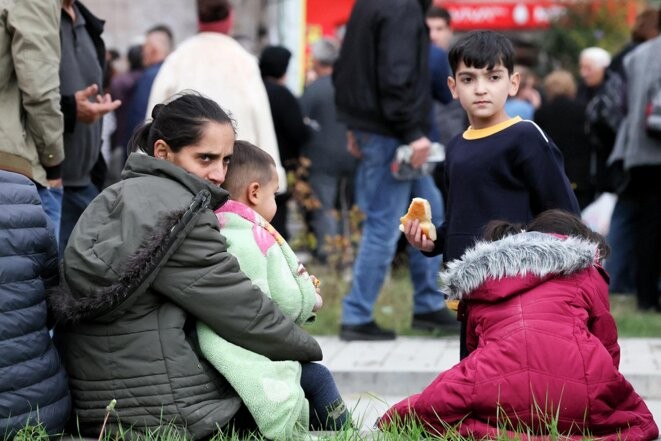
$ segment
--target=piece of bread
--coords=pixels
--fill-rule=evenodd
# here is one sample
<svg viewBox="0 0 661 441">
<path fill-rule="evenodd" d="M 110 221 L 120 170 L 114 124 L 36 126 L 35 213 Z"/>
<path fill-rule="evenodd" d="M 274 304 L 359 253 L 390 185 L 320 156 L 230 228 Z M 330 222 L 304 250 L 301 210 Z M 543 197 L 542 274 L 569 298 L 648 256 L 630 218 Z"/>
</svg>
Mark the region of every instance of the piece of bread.
<svg viewBox="0 0 661 441">
<path fill-rule="evenodd" d="M 460 300 L 456 299 L 451 299 L 453 300 L 445 300 L 445 303 L 448 309 L 452 311 L 458 311 L 459 305 Z"/>
<path fill-rule="evenodd" d="M 436 229 L 434 225 L 431 221 L 431 208 L 429 202 L 423 198 L 416 197 L 412 199 L 410 206 L 406 215 L 400 218 L 400 224 L 399 229 L 403 232 L 407 221 L 417 219 L 423 232 L 429 240 L 436 241 Z"/>
</svg>

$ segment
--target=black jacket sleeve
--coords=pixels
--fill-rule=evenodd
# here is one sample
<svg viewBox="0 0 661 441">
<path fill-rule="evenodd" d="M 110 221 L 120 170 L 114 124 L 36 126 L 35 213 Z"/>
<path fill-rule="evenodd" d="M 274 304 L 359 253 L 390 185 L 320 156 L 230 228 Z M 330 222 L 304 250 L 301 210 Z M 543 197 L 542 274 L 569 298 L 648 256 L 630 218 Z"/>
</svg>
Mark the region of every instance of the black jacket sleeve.
<svg viewBox="0 0 661 441">
<path fill-rule="evenodd" d="M 420 60 L 420 52 L 417 48 L 420 44 L 420 31 L 426 31 L 425 25 L 421 24 L 422 17 L 417 2 L 399 2 L 398 7 L 384 13 L 383 22 L 380 28 L 376 51 L 378 88 L 381 109 L 386 121 L 393 125 L 394 131 L 399 134 L 405 142 L 410 142 L 425 136 L 416 111 L 419 99 L 416 85 L 423 75 L 425 81 L 429 78 L 428 65 Z M 427 55 L 427 46 L 423 51 Z"/>
</svg>

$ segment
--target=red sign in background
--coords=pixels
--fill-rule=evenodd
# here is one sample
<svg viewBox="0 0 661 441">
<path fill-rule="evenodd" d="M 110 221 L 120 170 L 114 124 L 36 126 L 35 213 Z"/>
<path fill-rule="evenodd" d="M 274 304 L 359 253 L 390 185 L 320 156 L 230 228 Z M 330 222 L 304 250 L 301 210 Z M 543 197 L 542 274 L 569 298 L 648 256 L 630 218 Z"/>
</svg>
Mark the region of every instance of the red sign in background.
<svg viewBox="0 0 661 441">
<path fill-rule="evenodd" d="M 525 1 L 442 1 L 436 0 L 435 4 L 448 9 L 452 17 L 453 28 L 458 31 L 476 29 L 544 29 L 548 27 L 552 18 L 565 11 L 565 7 L 557 0 Z M 336 36 L 337 29 L 344 25 L 348 19 L 355 0 L 308 0 L 306 7 L 306 18 L 308 29 L 308 41 L 313 41 L 322 36 Z"/>
<path fill-rule="evenodd" d="M 355 0 L 308 0 L 306 6 L 306 16 L 308 31 L 308 41 L 312 38 L 313 41 L 322 36 L 336 36 L 337 30 L 347 22 Z"/>
<path fill-rule="evenodd" d="M 519 2 L 478 2 L 442 1 L 435 3 L 449 10 L 452 20 L 452 26 L 456 31 L 479 29 L 513 30 L 522 29 L 547 29 L 553 19 L 565 12 L 565 7 L 557 2 L 551 1 Z"/>
<path fill-rule="evenodd" d="M 464 31 L 478 29 L 516 30 L 542 30 L 548 28 L 552 19 L 565 11 L 567 6 L 573 4 L 576 0 L 438 0 L 434 0 L 434 4 L 448 9 L 452 17 L 453 28 L 458 31 Z M 307 10 L 306 16 L 308 29 L 308 41 L 327 35 L 334 36 L 338 28 L 346 23 L 355 0 L 307 0 L 306 6 Z M 589 0 L 594 8 L 607 7 L 616 15 L 625 14 L 627 23 L 632 24 L 636 14 L 637 0 Z"/>
</svg>

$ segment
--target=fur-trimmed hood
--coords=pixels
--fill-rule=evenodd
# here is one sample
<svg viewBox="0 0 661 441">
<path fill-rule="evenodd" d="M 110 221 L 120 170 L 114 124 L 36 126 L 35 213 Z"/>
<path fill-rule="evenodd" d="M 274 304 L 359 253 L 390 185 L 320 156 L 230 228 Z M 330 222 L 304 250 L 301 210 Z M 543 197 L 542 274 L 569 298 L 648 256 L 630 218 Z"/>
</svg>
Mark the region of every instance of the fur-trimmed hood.
<svg viewBox="0 0 661 441">
<path fill-rule="evenodd" d="M 479 242 L 459 259 L 449 263 L 446 270 L 441 273 L 441 284 L 450 299 L 462 299 L 488 282 L 496 282 L 506 278 L 527 277 L 534 276 L 541 281 L 549 276 L 556 275 L 566 276 L 583 270 L 595 264 L 598 256 L 598 244 L 576 237 L 566 237 L 536 232 L 524 232 L 519 234 L 509 236 L 494 242 Z"/>
<path fill-rule="evenodd" d="M 145 291 L 156 276 L 160 268 L 176 250 L 203 213 L 215 220 L 209 208 L 217 208 L 227 199 L 226 192 L 171 163 L 142 154 L 130 155 L 123 173 L 123 180 L 107 189 L 93 201 L 79 221 L 64 253 L 61 284 L 49 293 L 49 302 L 54 318 L 60 322 L 74 322 L 110 314 L 122 314 L 122 308 L 129 308 L 134 300 Z"/>
</svg>

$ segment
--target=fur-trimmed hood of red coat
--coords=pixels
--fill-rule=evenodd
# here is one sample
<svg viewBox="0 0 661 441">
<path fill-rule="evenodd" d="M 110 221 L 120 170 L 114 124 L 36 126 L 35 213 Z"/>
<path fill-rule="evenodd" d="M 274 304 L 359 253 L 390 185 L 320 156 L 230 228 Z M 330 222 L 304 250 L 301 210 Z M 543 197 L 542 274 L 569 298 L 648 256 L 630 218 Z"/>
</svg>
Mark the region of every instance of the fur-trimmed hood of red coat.
<svg viewBox="0 0 661 441">
<path fill-rule="evenodd" d="M 441 284 L 450 299 L 463 299 L 470 296 L 471 299 L 484 298 L 488 293 L 502 298 L 513 293 L 503 291 L 503 285 L 513 288 L 510 284 L 502 284 L 503 279 L 522 278 L 529 283 L 536 278 L 540 284 L 549 276 L 561 275 L 567 276 L 595 265 L 599 254 L 597 244 L 582 238 L 570 236 L 562 236 L 537 232 L 522 232 L 493 242 L 481 241 L 467 251 L 461 258 L 448 263 L 447 268 L 441 275 Z"/>
</svg>

